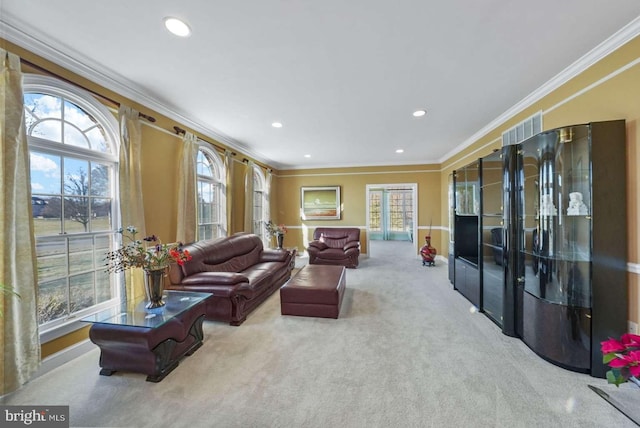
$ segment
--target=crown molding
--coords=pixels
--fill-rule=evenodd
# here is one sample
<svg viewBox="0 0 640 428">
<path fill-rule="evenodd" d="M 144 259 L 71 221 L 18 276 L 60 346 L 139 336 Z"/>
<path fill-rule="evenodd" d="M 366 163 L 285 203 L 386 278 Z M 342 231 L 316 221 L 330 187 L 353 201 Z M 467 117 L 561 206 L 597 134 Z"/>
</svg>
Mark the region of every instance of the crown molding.
<svg viewBox="0 0 640 428">
<path fill-rule="evenodd" d="M 266 164 L 278 164 L 272 160 L 261 154 L 253 151 L 245 145 L 217 130 L 194 121 L 187 117 L 186 113 L 174 106 L 167 106 L 141 89 L 136 83 L 113 71 L 108 69 L 65 45 L 53 42 L 43 42 L 46 38 L 43 34 L 5 13 L 0 16 L 0 37 L 101 86 L 153 110 L 212 139 L 259 161 Z"/>
<path fill-rule="evenodd" d="M 572 64 L 492 121 L 486 125 L 458 146 L 453 149 L 441 157 L 438 161 L 442 163 L 470 146 L 486 134 L 498 127 L 517 114 L 539 101 L 544 97 L 583 72 L 640 34 L 640 15 L 615 33 Z"/>
</svg>

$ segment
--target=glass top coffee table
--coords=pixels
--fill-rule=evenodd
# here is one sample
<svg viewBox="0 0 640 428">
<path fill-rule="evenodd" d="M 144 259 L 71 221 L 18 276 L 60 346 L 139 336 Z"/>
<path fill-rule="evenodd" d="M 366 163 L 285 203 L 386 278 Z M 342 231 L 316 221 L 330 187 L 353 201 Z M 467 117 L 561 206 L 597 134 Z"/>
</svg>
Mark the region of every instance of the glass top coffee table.
<svg viewBox="0 0 640 428">
<path fill-rule="evenodd" d="M 126 302 L 120 306 L 104 310 L 93 315 L 82 318 L 81 321 L 86 322 L 126 326 L 155 328 L 159 327 L 173 318 L 179 315 L 213 295 L 210 293 L 175 291 L 172 290 L 163 292 L 163 299 L 165 306 L 153 309 L 146 309 L 144 300 L 137 303 L 133 309 L 128 308 Z"/>
<path fill-rule="evenodd" d="M 154 309 L 146 309 L 144 300 L 138 303 L 132 309 L 126 305 L 106 310 L 84 318 L 80 321 L 92 323 L 89 335 L 91 341 L 101 349 L 100 361 L 101 375 L 108 376 L 119 370 L 147 374 L 147 381 L 158 382 L 179 365 L 179 361 L 182 357 L 190 355 L 202 345 L 203 339 L 202 325 L 206 311 L 206 301 L 212 294 L 169 290 L 164 293 L 165 306 Z"/>
</svg>

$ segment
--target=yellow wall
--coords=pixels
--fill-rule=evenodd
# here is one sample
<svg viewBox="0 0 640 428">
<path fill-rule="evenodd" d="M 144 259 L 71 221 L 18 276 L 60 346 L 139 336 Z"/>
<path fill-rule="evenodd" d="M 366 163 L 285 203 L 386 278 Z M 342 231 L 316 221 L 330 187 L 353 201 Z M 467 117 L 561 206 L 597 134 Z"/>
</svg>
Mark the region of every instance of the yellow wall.
<svg viewBox="0 0 640 428">
<path fill-rule="evenodd" d="M 365 227 L 367 222 L 366 215 L 366 186 L 384 184 L 417 184 L 418 200 L 417 210 L 418 239 L 414 239 L 416 250 L 424 244 L 422 235 L 428 230 L 430 224 L 433 224 L 432 234 L 437 241 L 441 235 L 440 226 L 446 226 L 446 217 L 441 218 L 440 211 L 441 198 L 440 171 L 436 165 L 411 165 L 407 166 L 340 168 L 278 171 L 276 178 L 277 186 L 274 199 L 276 203 L 272 205 L 272 215 L 277 223 L 284 223 L 290 228 L 285 238 L 285 246 L 303 250 L 313 234 L 314 227 L 359 227 L 363 229 L 361 233 L 361 247 L 363 253 L 367 253 Z M 340 220 L 302 221 L 300 214 L 300 188 L 308 186 L 340 186 L 341 192 L 342 211 Z"/>
<path fill-rule="evenodd" d="M 490 153 L 501 145 L 501 133 L 538 111 L 543 111 L 543 123 L 545 130 L 565 125 L 612 119 L 627 119 L 628 171 L 629 262 L 640 264 L 640 243 L 638 227 L 640 220 L 640 201 L 638 184 L 640 159 L 640 135 L 638 124 L 640 117 L 640 65 L 636 64 L 625 70 L 621 68 L 640 58 L 640 37 L 637 37 L 578 76 L 489 132 L 465 149 L 438 165 L 338 168 L 274 171 L 271 202 L 271 218 L 274 222 L 286 224 L 290 230 L 285 239 L 285 246 L 302 250 L 314 227 L 323 226 L 345 226 L 364 227 L 366 223 L 366 184 L 418 183 L 418 235 L 415 240 L 416 248 L 422 245 L 423 236 L 432 223 L 432 242 L 440 254 L 446 255 L 448 244 L 448 180 L 452 171 Z M 142 166 L 146 229 L 168 242 L 176 239 L 176 160 L 180 145 L 179 138 L 148 126 L 143 126 Z M 300 186 L 341 186 L 343 209 L 341 219 L 333 221 L 301 221 L 300 216 Z M 18 47 L 0 39 L 3 47 L 67 80 L 156 117 L 156 127 L 171 131 L 175 125 L 193 132 L 189 128 L 95 84 Z M 231 233 L 243 230 L 244 202 L 244 155 L 238 152 L 234 162 L 232 209 L 229 227 Z M 640 298 L 638 274 L 629 273 L 630 301 L 628 318 L 636 322 L 640 320 Z M 86 328 L 77 333 L 57 340 L 43 346 L 44 357 L 86 337 Z M 616 70 L 617 75 L 581 94 L 578 93 Z M 363 252 L 367 252 L 365 234 L 363 234 Z M 194 132 L 206 141 L 212 139 Z M 213 141 L 219 148 L 225 145 Z M 26 72 L 35 72 L 25 67 Z"/>
</svg>

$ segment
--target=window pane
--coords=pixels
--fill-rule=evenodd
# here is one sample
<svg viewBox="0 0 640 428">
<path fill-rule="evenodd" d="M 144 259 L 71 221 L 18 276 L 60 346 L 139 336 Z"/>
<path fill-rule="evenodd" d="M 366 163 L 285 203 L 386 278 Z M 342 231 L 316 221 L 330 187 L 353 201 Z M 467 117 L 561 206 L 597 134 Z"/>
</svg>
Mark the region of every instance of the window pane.
<svg viewBox="0 0 640 428">
<path fill-rule="evenodd" d="M 213 221 L 212 208 L 211 202 L 213 198 L 212 196 L 213 192 L 212 186 L 210 183 L 202 182 L 198 182 L 198 197 L 199 211 L 198 215 L 200 223 L 210 223 Z"/>
<path fill-rule="evenodd" d="M 86 161 L 70 158 L 64 158 L 64 194 L 69 195 L 81 195 L 85 196 L 89 194 L 89 178 L 88 180 L 89 163 Z"/>
<path fill-rule="evenodd" d="M 85 134 L 90 143 L 91 149 L 94 150 L 105 153 L 111 153 L 111 149 L 108 143 L 107 143 L 104 131 L 101 127 L 97 126 L 87 131 Z"/>
<path fill-rule="evenodd" d="M 58 280 L 44 283 L 40 283 L 38 299 L 38 319 L 40 324 L 64 317 L 69 314 L 67 303 L 68 299 L 66 278 Z"/>
<path fill-rule="evenodd" d="M 216 237 L 213 232 L 213 225 L 208 224 L 206 225 L 199 225 L 198 231 L 199 235 L 199 239 L 212 239 Z"/>
<path fill-rule="evenodd" d="M 36 253 L 38 269 L 38 281 L 41 282 L 64 277 L 67 275 L 68 264 L 66 242 L 65 238 L 56 239 L 56 240 L 36 241 Z"/>
<path fill-rule="evenodd" d="M 30 163 L 31 185 L 32 193 L 36 193 L 61 194 L 61 157 L 33 151 L 30 154 Z"/>
<path fill-rule="evenodd" d="M 109 236 L 96 236 L 94 242 L 94 255 L 95 265 L 97 268 L 98 272 L 105 272 L 106 266 L 106 253 L 112 249 L 110 247 L 111 239 Z"/>
<path fill-rule="evenodd" d="M 36 237 L 41 236 L 57 235 L 62 233 L 61 210 L 61 197 L 49 197 L 42 195 L 34 195 L 32 198 L 32 208 L 34 208 L 34 198 L 38 204 L 44 203 L 44 205 L 37 205 L 38 214 L 36 216 L 36 210 L 34 209 L 34 225 Z"/>
<path fill-rule="evenodd" d="M 91 231 L 103 231 L 110 230 L 114 227 L 111 222 L 111 199 L 96 198 L 91 200 Z"/>
<path fill-rule="evenodd" d="M 59 97 L 37 93 L 32 93 L 24 95 L 24 108 L 28 113 L 25 125 L 27 128 L 27 134 L 30 135 L 56 142 L 61 142 L 61 135 L 62 101 Z"/>
<path fill-rule="evenodd" d="M 90 147 L 89 142 L 85 135 L 76 127 L 65 122 L 64 125 L 64 144 L 66 144 L 89 149 Z"/>
<path fill-rule="evenodd" d="M 24 103 L 25 107 L 32 115 L 38 119 L 51 118 L 55 118 L 62 119 L 62 99 L 56 96 L 37 93 L 28 93 L 24 95 Z"/>
<path fill-rule="evenodd" d="M 70 310 L 72 313 L 93 306 L 96 302 L 94 290 L 94 272 L 83 274 L 70 277 Z"/>
<path fill-rule="evenodd" d="M 64 199 L 64 232 L 68 233 L 89 232 L 89 198 L 85 197 L 69 197 Z"/>
<path fill-rule="evenodd" d="M 202 151 L 198 151 L 197 158 L 197 174 L 208 177 L 214 177 L 213 168 L 210 160 Z"/>
<path fill-rule="evenodd" d="M 55 119 L 46 119 L 36 123 L 33 127 L 29 132 L 29 135 L 59 143 L 62 142 L 62 121 Z"/>
<path fill-rule="evenodd" d="M 64 120 L 72 124 L 76 127 L 83 132 L 87 130 L 96 125 L 95 119 L 81 108 L 75 104 L 65 100 L 64 105 Z"/>
<path fill-rule="evenodd" d="M 90 236 L 76 237 L 69 238 L 69 257 L 72 262 L 69 266 L 69 273 L 71 274 L 90 271 L 94 268 L 93 263 L 93 238 Z"/>
<path fill-rule="evenodd" d="M 115 296 L 112 285 L 113 281 L 113 277 L 107 273 L 99 270 L 96 270 L 96 303 L 100 303 L 109 300 Z"/>
<path fill-rule="evenodd" d="M 108 165 L 91 162 L 91 196 L 104 196 L 106 197 L 111 196 L 111 169 Z"/>
</svg>

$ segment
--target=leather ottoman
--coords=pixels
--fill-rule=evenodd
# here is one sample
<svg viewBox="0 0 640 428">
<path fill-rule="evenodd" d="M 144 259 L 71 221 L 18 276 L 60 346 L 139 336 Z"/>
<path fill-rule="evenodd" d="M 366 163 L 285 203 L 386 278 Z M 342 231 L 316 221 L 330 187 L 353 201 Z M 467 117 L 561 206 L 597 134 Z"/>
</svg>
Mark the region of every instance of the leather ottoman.
<svg viewBox="0 0 640 428">
<path fill-rule="evenodd" d="M 281 310 L 281 315 L 288 315 L 330 318 L 338 318 L 346 286 L 346 268 L 342 266 L 322 265 L 307 265 L 298 272 L 292 279 L 282 286 L 280 290 Z"/>
</svg>

